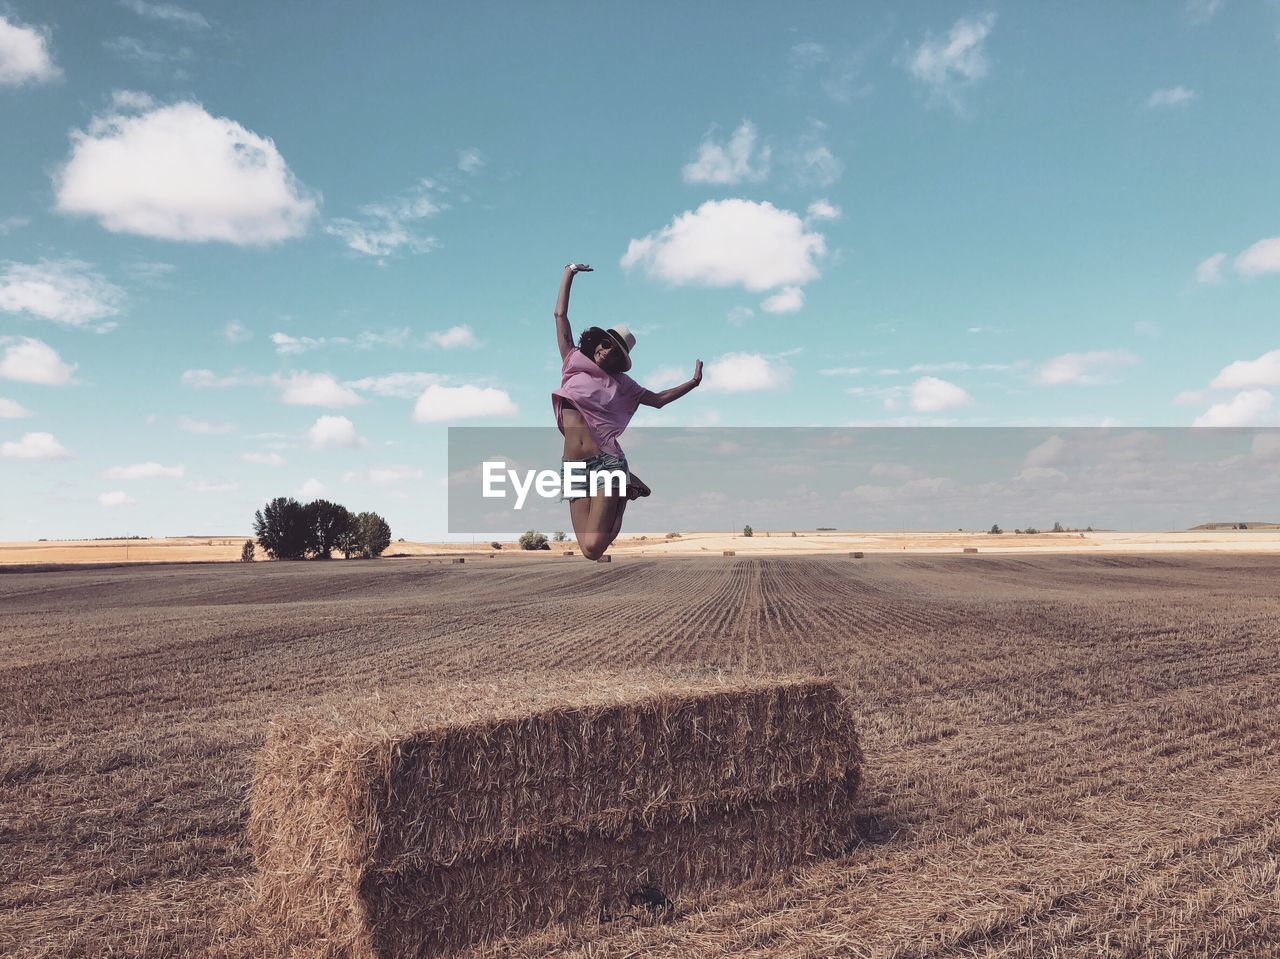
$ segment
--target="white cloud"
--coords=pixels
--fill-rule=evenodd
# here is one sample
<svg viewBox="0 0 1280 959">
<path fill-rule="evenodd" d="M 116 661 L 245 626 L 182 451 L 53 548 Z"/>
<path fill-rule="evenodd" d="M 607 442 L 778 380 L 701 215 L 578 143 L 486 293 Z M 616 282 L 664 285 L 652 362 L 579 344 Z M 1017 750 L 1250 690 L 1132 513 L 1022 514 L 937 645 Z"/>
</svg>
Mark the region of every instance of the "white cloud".
<svg viewBox="0 0 1280 959">
<path fill-rule="evenodd" d="M 1226 259 L 1226 253 L 1217 253 L 1200 262 L 1195 269 L 1195 277 L 1197 282 L 1201 284 L 1218 284 L 1222 282 L 1222 267 Z"/>
<path fill-rule="evenodd" d="M 119 466 L 109 468 L 102 473 L 103 478 L 122 480 L 132 480 L 150 478 L 181 478 L 185 473 L 185 467 L 181 464 L 170 466 L 165 466 L 159 463 L 150 461 L 141 463 Z"/>
<path fill-rule="evenodd" d="M 324 338 L 303 337 L 299 338 L 280 332 L 272 333 L 270 338 L 275 347 L 278 354 L 296 354 L 321 347 L 325 342 Z"/>
<path fill-rule="evenodd" d="M 457 165 L 459 170 L 470 175 L 475 175 L 484 167 L 485 161 L 482 152 L 475 148 L 468 148 L 459 151 Z"/>
<path fill-rule="evenodd" d="M 240 345 L 252 339 L 253 333 L 237 320 L 233 320 L 228 322 L 221 332 L 223 337 L 230 345 Z"/>
<path fill-rule="evenodd" d="M 449 387 L 432 384 L 420 395 L 415 405 L 413 419 L 418 422 L 435 423 L 467 418 L 515 416 L 519 409 L 505 390 L 479 387 L 469 384 L 456 387 Z"/>
<path fill-rule="evenodd" d="M 1235 258 L 1234 265 L 1236 271 L 1245 276 L 1252 276 L 1280 272 L 1280 237 L 1261 239 Z"/>
<path fill-rule="evenodd" d="M 841 209 L 824 199 L 820 199 L 810 204 L 807 210 L 808 218 L 810 220 L 818 221 L 838 219 L 841 215 Z"/>
<path fill-rule="evenodd" d="M 134 260 L 125 266 L 134 277 L 147 282 L 156 283 L 177 270 L 175 265 L 160 261 Z"/>
<path fill-rule="evenodd" d="M 1180 85 L 1175 87 L 1158 89 L 1153 92 L 1149 97 L 1146 104 L 1148 108 L 1174 107 L 1188 104 L 1195 99 L 1197 95 L 1195 91 Z"/>
<path fill-rule="evenodd" d="M 198 103 L 186 101 L 136 114 L 117 112 L 96 116 L 86 131 L 72 131 L 72 154 L 54 178 L 59 212 L 95 217 L 107 230 L 181 241 L 221 241 L 239 245 L 262 245 L 302 235 L 316 212 L 317 203 L 296 180 L 273 141 L 252 132 L 229 118 L 212 116 Z"/>
<path fill-rule="evenodd" d="M 858 375 L 866 372 L 867 367 L 835 367 L 819 369 L 818 374 L 826 376 L 835 376 Z"/>
<path fill-rule="evenodd" d="M 1273 404 L 1273 396 L 1267 389 L 1254 389 L 1241 392 L 1231 399 L 1214 405 L 1193 421 L 1193 427 L 1236 427 L 1252 425 L 1260 425 L 1275 419 L 1268 414 Z"/>
<path fill-rule="evenodd" d="M 7 235 L 30 224 L 30 218 L 22 215 L 12 215 L 0 219 L 0 236 Z"/>
<path fill-rule="evenodd" d="M 466 325 L 456 325 L 444 331 L 430 332 L 427 339 L 435 346 L 442 349 L 451 349 L 463 347 L 474 347 L 479 345 L 470 326 Z"/>
<path fill-rule="evenodd" d="M 11 458 L 32 459 L 57 459 L 70 457 L 71 453 L 50 434 L 45 432 L 33 432 L 25 434 L 19 441 L 7 441 L 0 445 L 0 456 Z"/>
<path fill-rule="evenodd" d="M 191 59 L 192 55 L 190 48 L 184 46 L 171 51 L 145 45 L 135 38 L 127 36 L 118 36 L 102 42 L 102 47 L 120 58 L 153 66 L 163 64 L 183 62 Z"/>
<path fill-rule="evenodd" d="M 0 377 L 18 381 L 49 385 L 64 385 L 72 382 L 72 378 L 76 365 L 69 365 L 63 362 L 56 351 L 40 340 L 28 337 L 0 337 L 0 346 L 4 347 L 3 356 L 0 356 Z"/>
<path fill-rule="evenodd" d="M 320 416 L 308 431 L 308 440 L 311 448 L 319 450 L 345 448 L 358 448 L 364 445 L 364 440 L 359 437 L 351 420 L 342 416 Z"/>
<path fill-rule="evenodd" d="M 1177 394 L 1172 401 L 1174 405 L 1199 405 L 1204 402 L 1208 397 L 1208 390 L 1184 390 Z"/>
<path fill-rule="evenodd" d="M 1036 372 L 1034 381 L 1042 385 L 1052 385 L 1071 384 L 1092 385 L 1109 381 L 1103 371 L 1117 367 L 1137 363 L 1139 358 L 1124 350 L 1106 350 L 1063 354 L 1047 361 Z"/>
<path fill-rule="evenodd" d="M 133 504 L 137 502 L 124 491 L 120 490 L 101 493 L 96 500 L 102 505 L 106 507 L 114 507 L 124 505 Z"/>
<path fill-rule="evenodd" d="M 754 311 L 749 308 L 741 306 L 736 306 L 730 309 L 726 317 L 727 322 L 733 326 L 740 326 L 754 317 Z"/>
<path fill-rule="evenodd" d="M 802 309 L 805 301 L 805 296 L 802 288 L 795 286 L 788 286 L 763 301 L 760 305 L 762 310 L 769 313 L 777 314 L 794 313 Z"/>
<path fill-rule="evenodd" d="M 296 495 L 298 499 L 304 502 L 310 501 L 322 497 L 326 494 L 326 487 L 318 480 L 314 478 L 308 478 L 297 491 Z"/>
<path fill-rule="evenodd" d="M 15 401 L 7 398 L 0 398 L 0 419 L 11 419 L 24 418 L 32 415 L 30 411 L 25 408 Z"/>
<path fill-rule="evenodd" d="M 716 393 L 730 393 L 780 389 L 789 381 L 791 370 L 782 361 L 771 359 L 760 353 L 727 353 L 705 366 L 703 387 L 706 391 Z M 682 371 L 680 381 L 684 380 L 687 374 Z"/>
<path fill-rule="evenodd" d="M 903 464 L 875 462 L 868 472 L 872 477 L 895 479 L 903 481 L 919 478 L 921 474 L 918 469 Z"/>
<path fill-rule="evenodd" d="M 223 482 L 219 482 L 200 480 L 188 482 L 184 487 L 190 491 L 200 493 L 213 493 L 232 492 L 239 489 L 239 484 L 233 481 Z"/>
<path fill-rule="evenodd" d="M 441 383 L 443 379 L 442 375 L 426 372 L 397 372 L 345 382 L 348 387 L 381 396 L 410 399 L 419 396 L 425 388 L 431 385 Z"/>
<path fill-rule="evenodd" d="M 790 50 L 790 64 L 796 80 L 807 82 L 810 75 L 816 76 L 824 93 L 837 103 L 846 104 L 870 92 L 872 85 L 862 80 L 865 70 L 866 50 L 831 50 L 819 43 L 812 41 L 805 41 L 792 46 Z"/>
<path fill-rule="evenodd" d="M 722 185 L 730 185 L 742 182 L 761 182 L 768 177 L 771 151 L 767 144 L 756 150 L 757 130 L 749 120 L 744 120 L 723 146 L 712 139 L 713 130 L 708 132 L 698 150 L 697 158 L 683 168 L 682 175 L 685 183 L 708 183 Z"/>
<path fill-rule="evenodd" d="M 341 384 L 328 373 L 314 373 L 306 371 L 291 372 L 287 379 L 276 378 L 282 391 L 280 398 L 285 404 L 337 407 L 357 405 L 364 402 L 349 386 Z"/>
<path fill-rule="evenodd" d="M 367 471 L 346 473 L 343 477 L 343 482 L 364 481 L 377 485 L 395 485 L 415 481 L 420 481 L 425 477 L 422 469 L 405 466 L 386 466 L 384 467 L 371 467 Z"/>
<path fill-rule="evenodd" d="M 626 269 L 643 266 L 649 276 L 674 284 L 700 284 L 717 287 L 740 285 L 754 293 L 782 286 L 802 285 L 820 274 L 814 261 L 827 252 L 823 235 L 806 231 L 805 223 L 796 213 L 741 198 L 705 202 L 695 211 L 686 211 L 661 230 L 631 241 L 620 265 Z"/>
<path fill-rule="evenodd" d="M 274 466 L 278 467 L 286 464 L 285 460 L 280 454 L 273 452 L 262 453 L 260 452 L 247 452 L 241 454 L 241 459 L 248 463 L 256 465 Z"/>
<path fill-rule="evenodd" d="M 210 25 L 207 19 L 200 13 L 170 4 L 162 3 L 150 3 L 143 0 L 119 0 L 122 6 L 141 16 L 185 28 L 198 29 L 207 29 Z"/>
<path fill-rule="evenodd" d="M 910 401 L 912 408 L 918 412 L 937 412 L 973 403 L 973 397 L 961 387 L 949 381 L 929 376 L 919 377 L 912 385 Z"/>
<path fill-rule="evenodd" d="M 61 71 L 53 61 L 49 47 L 47 30 L 25 26 L 0 15 L 0 86 L 18 86 L 28 83 L 37 83 L 50 81 L 61 76 Z"/>
<path fill-rule="evenodd" d="M 342 239 L 351 250 L 361 254 L 381 258 L 395 254 L 402 250 L 415 253 L 426 253 L 438 247 L 439 243 L 434 237 L 416 234 L 412 225 L 417 221 L 435 216 L 447 207 L 433 195 L 438 186 L 430 179 L 422 179 L 406 193 L 380 202 L 368 204 L 360 208 L 362 219 L 336 218 L 326 223 L 325 232 Z"/>
<path fill-rule="evenodd" d="M 1058 469 L 1047 467 L 1029 467 L 1021 470 L 1012 478 L 1017 482 L 1042 482 L 1050 480 L 1062 481 L 1067 479 L 1067 475 Z"/>
<path fill-rule="evenodd" d="M 1267 352 L 1254 360 L 1238 360 L 1223 368 L 1210 383 L 1212 389 L 1246 389 L 1252 387 L 1280 386 L 1280 349 Z"/>
<path fill-rule="evenodd" d="M 408 342 L 411 332 L 408 327 L 381 332 L 363 331 L 353 337 L 343 336 L 321 337 L 303 336 L 297 337 L 281 332 L 272 333 L 271 340 L 280 355 L 298 354 L 326 347 L 350 348 L 364 350 L 387 346 L 394 347 L 402 347 Z"/>
<path fill-rule="evenodd" d="M 1044 468 L 1062 462 L 1065 453 L 1066 443 L 1059 435 L 1052 435 L 1028 452 L 1023 462 L 1024 466 L 1030 468 Z"/>
<path fill-rule="evenodd" d="M 689 370 L 683 367 L 669 366 L 663 366 L 654 370 L 645 377 L 644 382 L 647 388 L 654 391 L 665 389 L 686 381 L 689 377 Z"/>
<path fill-rule="evenodd" d="M 1187 0 L 1185 7 L 1185 15 L 1189 23 L 1193 25 L 1201 25 L 1210 21 L 1218 14 L 1225 4 L 1225 0 Z"/>
<path fill-rule="evenodd" d="M 253 382 L 253 378 L 238 373 L 225 376 L 219 376 L 209 369 L 193 369 L 184 371 L 181 375 L 181 383 L 186 386 L 199 389 L 217 389 L 228 388 Z"/>
<path fill-rule="evenodd" d="M 104 317 L 116 315 L 124 296 L 123 291 L 92 270 L 88 264 L 75 260 L 43 260 L 34 264 L 6 261 L 0 277 L 0 310 L 26 314 L 74 327 L 85 327 Z M 97 324 L 99 330 L 109 329 L 115 324 Z"/>
<path fill-rule="evenodd" d="M 180 430 L 194 434 L 209 435 L 227 434 L 235 431 L 235 425 L 228 423 L 218 423 L 194 419 L 184 415 L 178 418 L 178 426 Z"/>
<path fill-rule="evenodd" d="M 907 65 L 912 76 L 926 86 L 933 97 L 947 103 L 958 111 L 963 108 L 960 93 L 962 88 L 973 85 L 989 73 L 990 64 L 983 46 L 995 23 L 996 16 L 992 11 L 975 18 L 957 20 L 945 41 L 926 39 L 909 58 Z"/>
<path fill-rule="evenodd" d="M 115 109 L 129 111 L 142 111 L 150 109 L 155 106 L 155 100 L 146 92 L 124 89 L 117 89 L 112 92 L 111 99 L 111 106 Z"/>
<path fill-rule="evenodd" d="M 784 158 L 793 185 L 801 187 L 827 187 L 839 180 L 844 170 L 844 164 L 831 150 L 826 141 L 826 124 L 813 118 L 795 146 L 786 151 Z"/>
</svg>

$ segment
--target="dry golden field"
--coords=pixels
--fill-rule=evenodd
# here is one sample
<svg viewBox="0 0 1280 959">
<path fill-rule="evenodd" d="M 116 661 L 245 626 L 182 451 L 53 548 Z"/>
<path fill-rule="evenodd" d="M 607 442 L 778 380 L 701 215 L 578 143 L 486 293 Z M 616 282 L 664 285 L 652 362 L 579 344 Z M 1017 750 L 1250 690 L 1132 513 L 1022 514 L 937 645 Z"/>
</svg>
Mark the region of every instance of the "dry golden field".
<svg viewBox="0 0 1280 959">
<path fill-rule="evenodd" d="M 893 555 L 654 557 L 620 551 L 610 566 L 553 556 L 359 562 L 132 566 L 0 574 L 0 956 L 270 956 L 276 953 L 244 916 L 253 867 L 245 826 L 253 759 L 272 716 L 303 705 L 344 704 L 373 693 L 395 698 L 457 679 L 550 685 L 561 671 L 826 675 L 850 689 L 865 758 L 859 831 L 847 855 L 699 901 L 678 901 L 672 918 L 643 923 L 578 923 L 474 951 L 471 956 L 617 957 L 1280 956 L 1280 556 L 1259 554 Z"/>
</svg>

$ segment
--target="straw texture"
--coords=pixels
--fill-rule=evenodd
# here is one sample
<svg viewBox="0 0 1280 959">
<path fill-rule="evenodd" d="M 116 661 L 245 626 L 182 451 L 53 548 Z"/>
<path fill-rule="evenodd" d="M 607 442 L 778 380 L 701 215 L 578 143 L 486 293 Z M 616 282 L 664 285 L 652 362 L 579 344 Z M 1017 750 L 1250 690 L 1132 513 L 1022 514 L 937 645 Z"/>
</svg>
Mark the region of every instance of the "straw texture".
<svg viewBox="0 0 1280 959">
<path fill-rule="evenodd" d="M 258 759 L 249 828 L 258 867 L 257 916 L 288 940 L 336 957 L 412 957 L 436 955 L 464 945 L 626 907 L 627 896 L 641 886 L 657 886 L 674 898 L 772 873 L 843 848 L 852 840 L 861 757 L 844 695 L 829 682 L 806 680 L 766 683 L 669 680 L 641 685 L 561 684 L 561 702 L 518 689 L 451 690 L 437 701 L 405 707 L 378 703 L 327 715 L 308 713 L 276 721 Z"/>
</svg>

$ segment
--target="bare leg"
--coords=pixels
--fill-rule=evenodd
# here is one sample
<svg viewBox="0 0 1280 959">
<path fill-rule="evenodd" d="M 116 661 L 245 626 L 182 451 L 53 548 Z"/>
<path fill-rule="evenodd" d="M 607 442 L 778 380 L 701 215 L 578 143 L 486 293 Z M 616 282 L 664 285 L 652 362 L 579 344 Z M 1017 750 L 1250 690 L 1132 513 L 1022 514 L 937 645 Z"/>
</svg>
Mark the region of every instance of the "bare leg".
<svg viewBox="0 0 1280 959">
<path fill-rule="evenodd" d="M 610 533 L 609 540 L 610 546 L 614 542 L 620 533 L 627 504 L 629 500 L 625 498 L 619 501 L 613 526 Z"/>
<path fill-rule="evenodd" d="M 570 505 L 571 518 L 579 545 L 584 557 L 594 560 L 603 555 L 620 530 L 622 513 L 625 508 L 626 499 L 621 497 L 591 496 L 573 500 Z"/>
</svg>

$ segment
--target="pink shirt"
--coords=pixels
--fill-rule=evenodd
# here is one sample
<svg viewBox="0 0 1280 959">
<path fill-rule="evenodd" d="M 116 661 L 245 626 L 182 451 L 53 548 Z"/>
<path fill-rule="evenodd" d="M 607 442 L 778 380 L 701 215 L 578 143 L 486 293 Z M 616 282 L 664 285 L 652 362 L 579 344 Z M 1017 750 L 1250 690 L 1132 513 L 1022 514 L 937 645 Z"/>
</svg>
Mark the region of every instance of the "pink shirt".
<svg viewBox="0 0 1280 959">
<path fill-rule="evenodd" d="M 564 432 L 561 400 L 568 400 L 578 409 L 601 451 L 619 456 L 623 455 L 617 441 L 636 411 L 646 390 L 625 373 L 609 374 L 575 347 L 565 356 L 562 368 L 562 384 L 552 395 L 557 427 Z"/>
</svg>

